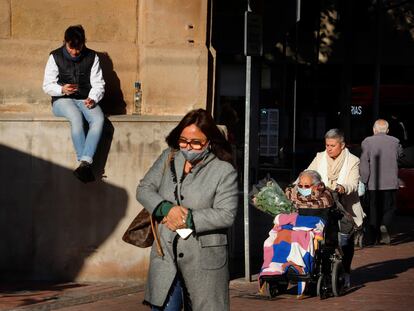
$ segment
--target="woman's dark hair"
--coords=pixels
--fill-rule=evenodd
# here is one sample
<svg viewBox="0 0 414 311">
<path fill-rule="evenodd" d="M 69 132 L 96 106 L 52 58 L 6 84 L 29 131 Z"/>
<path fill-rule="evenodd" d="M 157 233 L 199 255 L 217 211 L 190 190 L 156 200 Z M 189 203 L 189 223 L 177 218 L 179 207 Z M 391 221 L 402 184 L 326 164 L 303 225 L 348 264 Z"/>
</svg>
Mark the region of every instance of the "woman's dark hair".
<svg viewBox="0 0 414 311">
<path fill-rule="evenodd" d="M 198 109 L 190 111 L 186 114 L 180 122 L 169 134 L 166 138 L 166 142 L 170 147 L 179 150 L 178 140 L 184 128 L 193 124 L 197 126 L 204 134 L 207 138 L 210 143 L 210 147 L 212 152 L 221 160 L 228 162 L 233 165 L 234 165 L 232 153 L 231 146 L 217 126 L 212 117 L 206 110 L 202 109 Z"/>
<path fill-rule="evenodd" d="M 65 42 L 68 43 L 71 48 L 80 49 L 83 47 L 86 41 L 85 32 L 82 26 L 80 25 L 74 25 L 69 27 L 68 27 L 65 32 L 64 37 Z"/>
</svg>

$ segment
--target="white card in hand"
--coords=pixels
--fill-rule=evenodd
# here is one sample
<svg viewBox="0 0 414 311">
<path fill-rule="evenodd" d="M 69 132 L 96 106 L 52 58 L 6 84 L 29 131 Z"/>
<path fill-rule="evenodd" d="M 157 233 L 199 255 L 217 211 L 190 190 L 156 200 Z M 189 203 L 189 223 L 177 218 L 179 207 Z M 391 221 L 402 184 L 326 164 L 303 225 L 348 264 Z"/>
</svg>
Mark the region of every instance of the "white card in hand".
<svg viewBox="0 0 414 311">
<path fill-rule="evenodd" d="M 184 228 L 182 229 L 177 229 L 176 231 L 180 236 L 181 238 L 186 239 L 193 231 L 193 230 L 188 228 Z"/>
</svg>

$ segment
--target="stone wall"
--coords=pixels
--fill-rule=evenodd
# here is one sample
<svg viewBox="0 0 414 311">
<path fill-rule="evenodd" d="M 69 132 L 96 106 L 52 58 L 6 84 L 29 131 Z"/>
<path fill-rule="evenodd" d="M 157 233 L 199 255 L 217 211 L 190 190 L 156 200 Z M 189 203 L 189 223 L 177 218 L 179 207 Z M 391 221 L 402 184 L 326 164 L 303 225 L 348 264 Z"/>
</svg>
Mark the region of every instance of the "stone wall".
<svg viewBox="0 0 414 311">
<path fill-rule="evenodd" d="M 149 249 L 140 249 L 125 243 L 121 239 L 123 232 L 142 207 L 137 202 L 135 198 L 136 186 L 147 170 L 166 146 L 164 140 L 170 129 L 178 123 L 179 117 L 113 117 L 106 121 L 104 132 L 95 160 L 95 173 L 98 179 L 95 183 L 83 184 L 73 176 L 76 156 L 71 143 L 69 124 L 65 120 L 52 117 L 17 118 L 2 116 L 0 120 L 0 179 L 2 183 L 0 190 L 0 255 L 0 273 L 3 278 L 27 279 L 94 281 L 144 281 L 147 272 L 149 256 Z"/>
<path fill-rule="evenodd" d="M 207 34 L 207 5 L 208 1 L 204 0 L 195 1 L 191 0 L 171 1 L 140 1 L 139 12 L 141 19 L 139 23 L 138 44 L 139 61 L 138 68 L 138 75 L 143 87 L 143 99 L 142 114 L 182 114 L 194 108 L 206 107 L 208 80 L 208 50 L 206 46 Z"/>
</svg>

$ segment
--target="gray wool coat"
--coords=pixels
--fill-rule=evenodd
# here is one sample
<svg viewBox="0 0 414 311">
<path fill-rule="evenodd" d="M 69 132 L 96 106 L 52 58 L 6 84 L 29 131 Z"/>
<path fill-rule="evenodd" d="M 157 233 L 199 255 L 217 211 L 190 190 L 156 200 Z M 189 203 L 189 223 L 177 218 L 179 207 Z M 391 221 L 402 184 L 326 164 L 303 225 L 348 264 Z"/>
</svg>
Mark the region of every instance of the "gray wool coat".
<svg viewBox="0 0 414 311">
<path fill-rule="evenodd" d="M 195 231 L 185 240 L 181 238 L 162 224 L 159 225 L 160 238 L 164 253 L 164 257 L 157 256 L 155 244 L 151 247 L 150 264 L 144 300 L 155 306 L 162 306 L 178 270 L 182 276 L 190 298 L 193 310 L 197 311 L 206 310 L 216 311 L 229 309 L 229 298 L 228 285 L 229 281 L 228 262 L 227 229 L 232 225 L 236 215 L 238 203 L 237 173 L 231 164 L 220 160 L 212 153 L 202 162 L 196 165 L 180 184 L 183 172 L 185 160 L 181 152 L 175 151 L 174 161 L 178 185 L 178 195 L 181 199 L 181 205 L 191 210 Z M 140 182 L 137 188 L 137 199 L 151 214 L 164 199 L 176 204 L 174 193 L 175 185 L 169 163 L 169 155 L 172 149 L 166 149 L 156 161 Z M 173 245 L 176 245 L 176 257 L 174 254 Z"/>
<path fill-rule="evenodd" d="M 387 190 L 398 189 L 398 160 L 403 154 L 402 148 L 397 138 L 388 135 L 384 133 L 379 133 L 364 139 L 361 145 L 362 151 L 360 158 L 360 174 L 362 182 L 368 185 L 368 190 Z"/>
</svg>

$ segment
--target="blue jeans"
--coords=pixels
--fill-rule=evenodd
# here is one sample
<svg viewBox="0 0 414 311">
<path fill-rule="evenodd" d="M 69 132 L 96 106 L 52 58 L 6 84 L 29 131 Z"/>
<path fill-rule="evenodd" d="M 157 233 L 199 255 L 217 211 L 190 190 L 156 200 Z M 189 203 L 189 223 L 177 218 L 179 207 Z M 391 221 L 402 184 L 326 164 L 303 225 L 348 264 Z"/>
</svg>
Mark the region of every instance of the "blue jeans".
<svg viewBox="0 0 414 311">
<path fill-rule="evenodd" d="M 53 104 L 52 110 L 55 116 L 64 117 L 70 121 L 71 127 L 71 133 L 72 139 L 76 152 L 78 161 L 85 161 L 89 163 L 93 163 L 93 158 L 98 144 L 101 137 L 104 121 L 104 116 L 101 108 L 97 105 L 91 109 L 87 108 L 84 104 L 84 100 L 73 99 L 69 98 L 61 98 L 56 100 Z M 87 133 L 85 133 L 84 120 L 88 121 L 89 127 Z"/>
<path fill-rule="evenodd" d="M 182 309 L 183 301 L 183 291 L 182 286 L 180 281 L 177 277 L 172 285 L 169 293 L 166 300 L 165 307 L 160 307 L 152 306 L 152 311 L 179 311 Z"/>
</svg>

